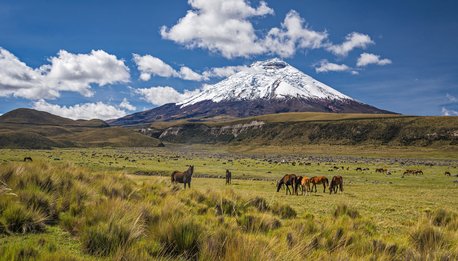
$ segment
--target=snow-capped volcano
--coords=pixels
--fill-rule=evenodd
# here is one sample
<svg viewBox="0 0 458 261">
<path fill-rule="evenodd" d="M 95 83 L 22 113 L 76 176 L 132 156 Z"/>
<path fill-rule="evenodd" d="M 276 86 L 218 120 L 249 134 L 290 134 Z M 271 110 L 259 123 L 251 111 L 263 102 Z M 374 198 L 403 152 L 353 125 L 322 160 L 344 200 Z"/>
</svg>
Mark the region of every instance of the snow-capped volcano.
<svg viewBox="0 0 458 261">
<path fill-rule="evenodd" d="M 349 97 L 307 75 L 280 59 L 275 58 L 266 61 L 256 62 L 247 68 L 213 85 L 205 86 L 202 92 L 176 105 L 184 107 L 201 102 L 206 100 L 218 103 L 222 101 L 241 101 L 265 99 L 281 99 L 288 98 L 311 99 L 344 100 L 344 99 L 353 100 Z"/>
<path fill-rule="evenodd" d="M 109 122 L 113 125 L 125 125 L 149 123 L 156 121 L 165 121 L 188 118 L 201 119 L 224 115 L 235 117 L 244 117 L 268 114 L 292 112 L 320 112 L 343 113 L 391 113 L 357 101 L 322 83 L 303 73 L 280 59 L 273 59 L 261 62 L 256 62 L 245 69 L 213 85 L 207 85 L 196 95 L 180 103 L 171 103 L 149 110 L 132 114 Z"/>
</svg>

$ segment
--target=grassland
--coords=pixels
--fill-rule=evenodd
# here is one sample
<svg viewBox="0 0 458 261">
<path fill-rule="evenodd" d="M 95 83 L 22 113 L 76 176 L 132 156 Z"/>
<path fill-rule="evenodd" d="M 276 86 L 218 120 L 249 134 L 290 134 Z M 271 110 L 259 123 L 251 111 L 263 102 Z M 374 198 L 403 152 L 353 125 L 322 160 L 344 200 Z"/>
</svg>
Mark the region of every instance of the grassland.
<svg viewBox="0 0 458 261">
<path fill-rule="evenodd" d="M 433 149 L 397 148 L 378 154 L 376 148 L 352 148 L 344 146 L 317 146 L 294 148 L 264 147 L 185 146 L 168 144 L 166 148 L 110 148 L 31 150 L 0 150 L 0 178 L 4 184 L 0 193 L 0 250 L 0 259 L 18 259 L 22 257 L 49 260 L 91 260 L 96 259 L 119 260 L 170 259 L 232 260 L 368 259 L 397 260 L 454 260 L 458 258 L 458 184 L 453 182 L 458 179 L 458 157 L 450 152 Z M 329 176 L 340 175 L 344 177 L 344 193 L 330 194 L 320 191 L 307 196 L 286 196 L 283 190 L 275 193 L 275 181 L 286 173 Z M 174 170 L 184 170 L 190 163 L 196 167 L 191 191 L 170 185 L 169 173 Z M 233 172 L 233 184 L 227 187 L 222 178 L 226 168 Z M 403 176 L 404 169 L 422 169 L 425 175 Z M 388 168 L 392 175 L 376 173 L 374 168 Z M 32 156 L 33 162 L 21 162 L 25 156 Z M 356 167 L 370 168 L 364 172 L 355 171 Z M 443 175 L 449 170 L 451 177 Z"/>
</svg>

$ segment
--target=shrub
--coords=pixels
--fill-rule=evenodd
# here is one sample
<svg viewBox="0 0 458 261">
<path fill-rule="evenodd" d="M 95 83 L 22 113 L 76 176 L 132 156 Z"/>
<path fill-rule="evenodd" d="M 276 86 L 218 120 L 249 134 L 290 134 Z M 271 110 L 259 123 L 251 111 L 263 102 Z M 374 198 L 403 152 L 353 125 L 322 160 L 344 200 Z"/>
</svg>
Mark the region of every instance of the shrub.
<svg viewBox="0 0 458 261">
<path fill-rule="evenodd" d="M 19 198 L 22 203 L 29 209 L 34 209 L 39 211 L 47 216 L 47 223 L 53 223 L 57 221 L 57 212 L 55 208 L 55 204 L 52 200 L 49 195 L 39 190 L 31 188 L 31 189 L 23 191 L 19 194 Z"/>
<path fill-rule="evenodd" d="M 45 223 L 46 219 L 42 214 L 35 210 L 27 209 L 21 205 L 17 204 L 8 206 L 6 210 L 3 212 L 3 216 L 4 224 L 9 231 L 15 233 L 30 233 L 43 232 L 45 229 Z"/>
</svg>

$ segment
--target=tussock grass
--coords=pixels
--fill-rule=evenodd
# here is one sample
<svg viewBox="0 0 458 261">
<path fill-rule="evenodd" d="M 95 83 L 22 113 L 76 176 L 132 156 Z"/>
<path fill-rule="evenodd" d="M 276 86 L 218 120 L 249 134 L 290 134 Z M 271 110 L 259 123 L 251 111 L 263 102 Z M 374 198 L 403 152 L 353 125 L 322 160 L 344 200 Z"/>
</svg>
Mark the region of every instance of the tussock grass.
<svg viewBox="0 0 458 261">
<path fill-rule="evenodd" d="M 294 260 L 308 259 L 329 260 L 420 260 L 455 260 L 458 256 L 458 218 L 454 211 L 447 209 L 438 209 L 427 212 L 412 226 L 408 235 L 401 235 L 397 238 L 384 238 L 379 232 L 380 226 L 350 204 L 337 204 L 324 214 L 297 212 L 292 206 L 268 200 L 262 196 L 249 197 L 240 195 L 232 189 L 198 189 L 184 190 L 159 180 L 148 182 L 136 182 L 121 172 L 93 171 L 67 163 L 49 164 L 37 161 L 32 163 L 10 163 L 0 167 L 0 180 L 5 192 L 0 195 L 0 260 L 79 260 L 83 259 L 132 260 Z M 65 245 L 69 238 L 73 240 L 70 245 Z M 36 239 L 38 235 L 47 240 Z M 62 241 L 55 238 L 67 238 Z"/>
</svg>

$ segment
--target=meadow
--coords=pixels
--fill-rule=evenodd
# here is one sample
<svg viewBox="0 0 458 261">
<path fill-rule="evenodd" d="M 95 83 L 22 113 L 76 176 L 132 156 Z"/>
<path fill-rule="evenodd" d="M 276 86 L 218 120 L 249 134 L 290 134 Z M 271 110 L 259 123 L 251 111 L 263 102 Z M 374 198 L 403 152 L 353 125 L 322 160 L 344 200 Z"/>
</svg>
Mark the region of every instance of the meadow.
<svg viewBox="0 0 458 261">
<path fill-rule="evenodd" d="M 458 159 L 453 152 L 430 148 L 388 148 L 382 153 L 371 147 L 329 146 L 314 146 L 293 148 L 230 146 L 176 145 L 168 144 L 162 148 L 101 148 L 34 150 L 5 149 L 0 151 L 0 259 L 13 260 L 150 260 L 190 259 L 195 260 L 273 260 L 328 259 L 341 260 L 354 259 L 401 260 L 456 260 L 458 256 L 458 185 Z M 276 181 L 287 173 L 310 176 L 324 175 L 330 178 L 336 174 L 344 177 L 344 192 L 335 194 L 323 193 L 320 184 L 317 192 L 306 195 L 285 195 L 285 189 L 276 192 Z M 170 185 L 170 175 L 173 170 L 185 170 L 187 165 L 195 165 L 195 171 L 190 189 L 184 190 L 182 185 Z M 223 178 L 226 168 L 233 172 L 232 185 L 226 185 Z M 402 175 L 406 169 L 422 169 L 424 175 Z M 392 175 L 374 172 L 376 168 L 387 168 Z M 22 162 L 25 156 L 33 157 L 33 162 Z M 356 171 L 357 167 L 368 168 L 364 171 Z M 447 170 L 451 176 L 443 175 Z"/>
</svg>

